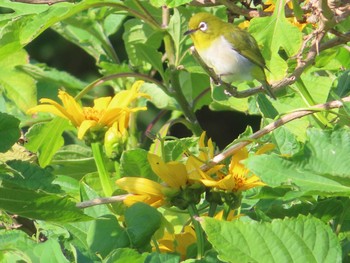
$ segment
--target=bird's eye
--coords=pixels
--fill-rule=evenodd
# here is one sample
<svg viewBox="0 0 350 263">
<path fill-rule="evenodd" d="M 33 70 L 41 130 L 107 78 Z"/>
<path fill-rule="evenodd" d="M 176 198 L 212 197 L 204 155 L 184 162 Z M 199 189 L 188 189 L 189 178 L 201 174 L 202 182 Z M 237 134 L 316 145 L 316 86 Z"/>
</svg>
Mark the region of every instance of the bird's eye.
<svg viewBox="0 0 350 263">
<path fill-rule="evenodd" d="M 200 22 L 199 25 L 198 29 L 199 28 L 202 32 L 203 30 L 203 32 L 207 30 L 208 28 L 207 24 L 205 22 Z"/>
</svg>

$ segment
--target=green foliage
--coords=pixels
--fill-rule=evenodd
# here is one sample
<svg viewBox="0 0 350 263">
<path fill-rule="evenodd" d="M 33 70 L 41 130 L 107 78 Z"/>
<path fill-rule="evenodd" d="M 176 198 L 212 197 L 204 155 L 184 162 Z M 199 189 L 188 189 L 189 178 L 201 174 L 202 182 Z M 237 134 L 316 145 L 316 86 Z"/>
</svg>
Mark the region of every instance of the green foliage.
<svg viewBox="0 0 350 263">
<path fill-rule="evenodd" d="M 224 222 L 209 218 L 206 218 L 202 224 L 210 242 L 218 252 L 218 258 L 228 262 L 329 262 L 341 262 L 341 250 L 336 235 L 321 221 L 311 217 L 298 216 L 298 218 L 279 220 L 275 220 L 270 223 L 246 222 L 240 221 L 228 222 Z"/>
<path fill-rule="evenodd" d="M 349 154 L 350 130 L 344 128 L 335 130 L 323 131 L 316 129 L 309 129 L 307 133 L 307 139 L 302 150 L 291 157 L 283 157 L 275 155 L 266 155 L 256 156 L 249 158 L 247 165 L 253 172 L 259 176 L 270 186 L 275 187 L 283 185 L 289 185 L 295 189 L 290 195 L 310 195 L 315 194 L 324 196 L 335 195 L 349 195 L 349 187 L 350 183 L 349 172 L 349 163 L 346 161 Z"/>
<path fill-rule="evenodd" d="M 29 142 L 26 146 L 30 150 L 37 153 L 38 155 L 39 164 L 43 167 L 47 166 L 56 152 L 64 143 L 62 136 L 63 131 L 67 129 L 70 126 L 66 120 L 60 118 L 56 118 L 51 121 L 47 123 L 43 124 L 42 123 L 34 125 L 27 134 Z M 50 147 L 46 146 L 50 145 Z"/>
<path fill-rule="evenodd" d="M 279 0 L 269 6 L 250 1 L 225 1 L 209 6 L 190 0 L 107 0 L 88 0 L 60 2 L 51 5 L 23 3 L 19 1 L 0 0 L 0 231 L 0 262 L 279 262 L 350 262 L 350 162 L 350 132 L 349 128 L 350 104 L 349 49 L 346 45 L 350 28 L 350 19 L 344 3 L 328 8 L 325 2 L 292 1 L 293 7 L 284 0 Z M 214 85 L 189 48 L 193 45 L 191 38 L 183 34 L 188 30 L 188 21 L 193 14 L 204 10 L 246 28 L 257 40 L 267 66 L 266 73 L 278 100 L 272 100 L 261 92 L 256 81 L 237 83 L 238 96 L 231 96 L 223 85 Z M 208 138 L 200 145 L 199 137 L 210 118 L 197 111 L 205 107 L 214 112 L 233 111 L 262 117 L 257 134 L 248 125 L 238 139 L 212 137 L 213 143 L 220 139 L 226 139 L 223 151 L 208 147 Z M 100 105 L 92 111 L 93 100 L 130 90 L 136 80 L 144 80 L 140 92 L 129 106 L 127 95 L 116 104 L 125 110 L 113 119 L 117 129 L 125 130 L 122 144 L 113 145 L 122 151 L 122 155 L 108 160 L 103 143 L 105 132 L 113 125 L 105 120 L 112 117 L 108 113 L 103 123 L 99 117 L 109 110 Z M 91 57 L 95 67 L 90 74 L 79 78 L 64 64 L 34 57 L 31 50 L 35 49 L 44 55 L 62 48 L 45 37 L 46 30 L 51 30 L 65 41 L 69 41 Z M 99 134 L 102 141 L 93 144 L 77 139 L 76 126 L 82 125 L 81 118 L 88 124 L 94 123 L 87 134 Z M 52 117 L 62 111 L 62 101 L 56 97 L 60 89 L 76 99 L 77 105 L 65 104 L 74 121 Z M 39 104 L 42 98 L 51 99 L 56 110 L 50 113 L 26 114 L 27 110 Z M 78 55 L 67 52 L 58 61 L 71 63 L 75 73 L 83 66 Z M 126 180 L 138 178 L 128 191 L 114 183 L 118 179 Z M 206 133 L 225 137 L 224 128 L 215 123 Z M 149 163 L 148 153 L 160 155 L 165 164 Z M 171 200 L 181 203 L 186 202 L 186 210 L 171 207 Z M 231 189 L 221 189 L 227 176 L 231 175 Z M 184 127 L 191 136 L 176 134 L 179 126 Z M 204 184 L 199 169 L 206 174 L 206 178 L 215 188 Z M 243 120 L 230 118 L 222 122 L 238 124 Z M 139 108 L 147 106 L 147 110 L 137 117 Z M 133 197 L 144 202 L 128 203 Z M 256 187 L 254 180 L 265 184 Z M 160 168 L 155 173 L 152 169 L 155 165 Z M 129 117 L 127 107 L 134 113 Z M 41 46 L 44 41 L 48 50 Z"/>
<path fill-rule="evenodd" d="M 10 149 L 13 144 L 19 139 L 20 135 L 19 125 L 20 121 L 14 117 L 5 113 L 0 113 L 0 135 L 2 139 L 0 142 L 0 152 L 5 152 Z"/>
</svg>

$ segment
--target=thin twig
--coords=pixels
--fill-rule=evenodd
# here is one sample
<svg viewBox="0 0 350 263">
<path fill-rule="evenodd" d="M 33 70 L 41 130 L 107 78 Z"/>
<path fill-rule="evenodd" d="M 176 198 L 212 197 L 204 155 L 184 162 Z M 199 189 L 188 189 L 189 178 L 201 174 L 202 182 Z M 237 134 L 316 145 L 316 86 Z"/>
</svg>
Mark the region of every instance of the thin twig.
<svg viewBox="0 0 350 263">
<path fill-rule="evenodd" d="M 129 194 L 123 194 L 125 195 L 120 195 L 116 196 L 101 198 L 97 198 L 90 200 L 78 203 L 76 205 L 77 208 L 85 208 L 103 204 L 107 204 L 111 203 L 120 202 L 124 201 L 127 196 L 129 196 Z"/>
<path fill-rule="evenodd" d="M 276 121 L 269 124 L 255 133 L 248 137 L 245 141 L 241 141 L 234 145 L 233 145 L 214 157 L 208 164 L 202 166 L 201 168 L 204 172 L 209 169 L 213 166 L 221 162 L 252 142 L 276 129 L 289 122 L 320 111 L 321 110 L 327 110 L 342 107 L 344 102 L 350 102 L 350 96 L 342 98 L 342 100 L 337 100 L 329 102 L 323 104 L 319 104 L 315 105 L 309 109 L 304 109 L 295 111 L 291 113 L 285 115 Z"/>
</svg>

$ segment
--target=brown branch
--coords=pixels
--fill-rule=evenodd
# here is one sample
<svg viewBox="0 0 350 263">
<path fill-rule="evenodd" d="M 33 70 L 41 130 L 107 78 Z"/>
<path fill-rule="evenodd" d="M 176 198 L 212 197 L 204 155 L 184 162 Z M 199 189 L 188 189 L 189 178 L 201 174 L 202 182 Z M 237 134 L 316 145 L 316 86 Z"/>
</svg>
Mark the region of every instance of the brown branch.
<svg viewBox="0 0 350 263">
<path fill-rule="evenodd" d="M 246 140 L 236 143 L 238 144 L 233 145 L 219 154 L 214 157 L 209 164 L 204 165 L 200 168 L 204 171 L 208 170 L 213 166 L 221 162 L 225 159 L 231 156 L 242 148 L 254 141 L 269 133 L 287 123 L 292 121 L 314 113 L 319 111 L 333 109 L 342 107 L 344 102 L 350 102 L 350 95 L 341 100 L 337 100 L 329 102 L 323 104 L 319 104 L 315 105 L 309 109 L 301 109 L 285 115 L 279 119 L 269 124 L 263 128 L 256 132 L 250 136 Z"/>
<path fill-rule="evenodd" d="M 105 204 L 113 203 L 117 202 L 121 202 L 125 200 L 125 198 L 130 194 L 124 194 L 126 195 L 121 195 L 109 197 L 103 198 L 97 198 L 90 200 L 78 203 L 76 205 L 77 208 L 85 208 L 98 205 Z"/>
</svg>

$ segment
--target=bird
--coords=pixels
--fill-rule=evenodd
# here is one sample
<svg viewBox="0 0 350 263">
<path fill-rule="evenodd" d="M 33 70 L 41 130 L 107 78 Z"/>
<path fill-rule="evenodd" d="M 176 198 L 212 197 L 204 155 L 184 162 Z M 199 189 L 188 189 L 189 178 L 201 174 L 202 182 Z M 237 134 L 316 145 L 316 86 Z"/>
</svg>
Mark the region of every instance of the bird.
<svg viewBox="0 0 350 263">
<path fill-rule="evenodd" d="M 188 30 L 184 34 L 190 36 L 193 42 L 195 48 L 201 58 L 209 68 L 212 68 L 221 81 L 231 84 L 234 81 L 250 81 L 254 79 L 259 81 L 270 97 L 276 99 L 266 78 L 265 69 L 268 70 L 256 40 L 250 33 L 230 23 L 224 21 L 209 13 L 202 12 L 194 15 L 190 18 L 188 25 Z"/>
</svg>

